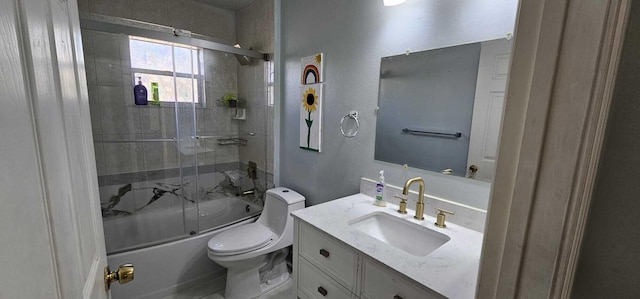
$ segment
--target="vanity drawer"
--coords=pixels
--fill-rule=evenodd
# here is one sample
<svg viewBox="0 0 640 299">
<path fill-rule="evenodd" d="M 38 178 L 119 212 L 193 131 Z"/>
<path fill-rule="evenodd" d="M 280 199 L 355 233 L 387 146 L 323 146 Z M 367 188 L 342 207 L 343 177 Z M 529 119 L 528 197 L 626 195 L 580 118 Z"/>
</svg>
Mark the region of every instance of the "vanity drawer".
<svg viewBox="0 0 640 299">
<path fill-rule="evenodd" d="M 325 234 L 305 223 L 301 222 L 299 232 L 299 254 L 348 289 L 354 292 L 355 277 L 357 262 L 357 257 L 355 252 L 349 247 L 331 238 Z"/>
<path fill-rule="evenodd" d="M 433 291 L 410 282 L 399 275 L 392 270 L 386 269 L 382 266 L 368 259 L 364 259 L 363 264 L 363 273 L 362 290 L 360 295 L 362 299 L 419 299 L 446 298 Z"/>
<path fill-rule="evenodd" d="M 334 280 L 312 265 L 308 261 L 303 258 L 300 258 L 298 290 L 298 296 L 302 299 L 343 299 L 354 298 L 350 291 L 346 289 Z"/>
</svg>

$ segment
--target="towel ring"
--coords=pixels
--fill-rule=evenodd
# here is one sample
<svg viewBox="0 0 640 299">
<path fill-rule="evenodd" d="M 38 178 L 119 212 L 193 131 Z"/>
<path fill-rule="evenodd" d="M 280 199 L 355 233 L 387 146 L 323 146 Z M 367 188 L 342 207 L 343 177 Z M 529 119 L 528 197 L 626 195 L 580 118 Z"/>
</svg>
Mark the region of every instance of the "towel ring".
<svg viewBox="0 0 640 299">
<path fill-rule="evenodd" d="M 359 126 L 358 115 L 357 111 L 351 111 L 341 119 L 340 124 L 340 130 L 343 136 L 347 138 L 351 138 L 356 136 L 359 130 Z M 343 123 L 346 118 L 349 118 L 354 120 L 356 124 L 356 129 L 354 130 L 356 131 L 351 134 L 346 134 L 343 128 Z"/>
</svg>

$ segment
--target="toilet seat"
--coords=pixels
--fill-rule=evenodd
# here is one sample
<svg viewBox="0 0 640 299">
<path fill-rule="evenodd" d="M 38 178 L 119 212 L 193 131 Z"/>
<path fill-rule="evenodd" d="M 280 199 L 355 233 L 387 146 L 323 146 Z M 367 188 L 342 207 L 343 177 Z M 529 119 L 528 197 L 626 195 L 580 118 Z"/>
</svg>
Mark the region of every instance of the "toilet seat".
<svg viewBox="0 0 640 299">
<path fill-rule="evenodd" d="M 208 243 L 209 251 L 216 255 L 222 256 L 240 254 L 259 249 L 266 246 L 273 241 L 275 234 L 269 229 L 260 223 L 252 223 L 245 225 L 239 226 L 221 233 L 213 237 Z"/>
</svg>

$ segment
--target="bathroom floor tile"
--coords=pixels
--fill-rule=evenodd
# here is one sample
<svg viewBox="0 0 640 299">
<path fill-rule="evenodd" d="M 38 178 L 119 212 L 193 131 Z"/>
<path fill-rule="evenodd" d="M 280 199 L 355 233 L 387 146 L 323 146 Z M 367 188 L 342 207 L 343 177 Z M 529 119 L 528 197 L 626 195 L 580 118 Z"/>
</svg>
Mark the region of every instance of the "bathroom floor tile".
<svg viewBox="0 0 640 299">
<path fill-rule="evenodd" d="M 163 298 L 164 299 L 190 299 L 213 298 L 217 297 L 209 297 L 217 293 L 221 293 L 224 291 L 225 283 L 225 279 L 218 279 L 212 283 L 208 282 L 205 284 L 198 285 Z"/>
<path fill-rule="evenodd" d="M 257 298 L 258 299 L 285 299 L 294 298 L 293 291 L 293 280 L 291 279 L 285 283 L 281 286 Z"/>
<path fill-rule="evenodd" d="M 290 279 L 282 285 L 261 296 L 260 296 L 255 299 L 287 299 L 291 298 L 292 299 L 296 297 L 293 294 L 293 281 L 294 280 Z M 199 299 L 225 299 L 223 295 L 225 291 L 221 291 L 217 293 L 206 296 Z"/>
</svg>

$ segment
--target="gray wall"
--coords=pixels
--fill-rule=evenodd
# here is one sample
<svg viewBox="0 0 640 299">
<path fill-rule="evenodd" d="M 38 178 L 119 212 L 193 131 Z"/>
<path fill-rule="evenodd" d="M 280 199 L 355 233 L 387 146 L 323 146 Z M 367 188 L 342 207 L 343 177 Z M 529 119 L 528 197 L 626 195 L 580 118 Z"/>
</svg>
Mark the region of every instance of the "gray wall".
<svg viewBox="0 0 640 299">
<path fill-rule="evenodd" d="M 408 50 L 417 51 L 500 38 L 513 30 L 517 4 L 516 0 L 485 1 L 465 0 L 431 1 L 409 0 L 404 4 L 393 7 L 383 7 L 382 1 L 360 0 L 341 1 L 337 0 L 316 1 L 312 0 L 283 0 L 281 9 L 283 82 L 280 152 L 280 184 L 295 189 L 306 196 L 308 204 L 316 204 L 358 192 L 360 177 L 377 178 L 379 169 L 385 169 L 387 181 L 397 185 L 401 183 L 401 166 L 374 161 L 375 127 L 375 108 L 378 96 L 378 77 L 381 57 L 401 54 Z M 298 147 L 299 138 L 300 58 L 320 52 L 325 52 L 325 75 L 323 122 L 323 151 L 319 153 L 302 150 Z M 408 175 L 423 175 L 427 180 L 427 193 L 455 200 L 457 196 L 488 197 L 490 184 L 458 178 L 450 178 L 420 170 L 412 169 Z M 361 126 L 358 136 L 350 139 L 344 138 L 339 132 L 339 121 L 351 110 L 359 110 Z"/>
<path fill-rule="evenodd" d="M 623 48 L 608 126 L 595 188 L 576 274 L 572 298 L 640 298 L 640 202 L 639 198 L 640 188 L 638 181 L 640 177 L 640 140 L 637 133 L 640 128 L 640 87 L 637 74 L 640 73 L 640 38 L 640 2 L 633 2 Z"/>
</svg>

